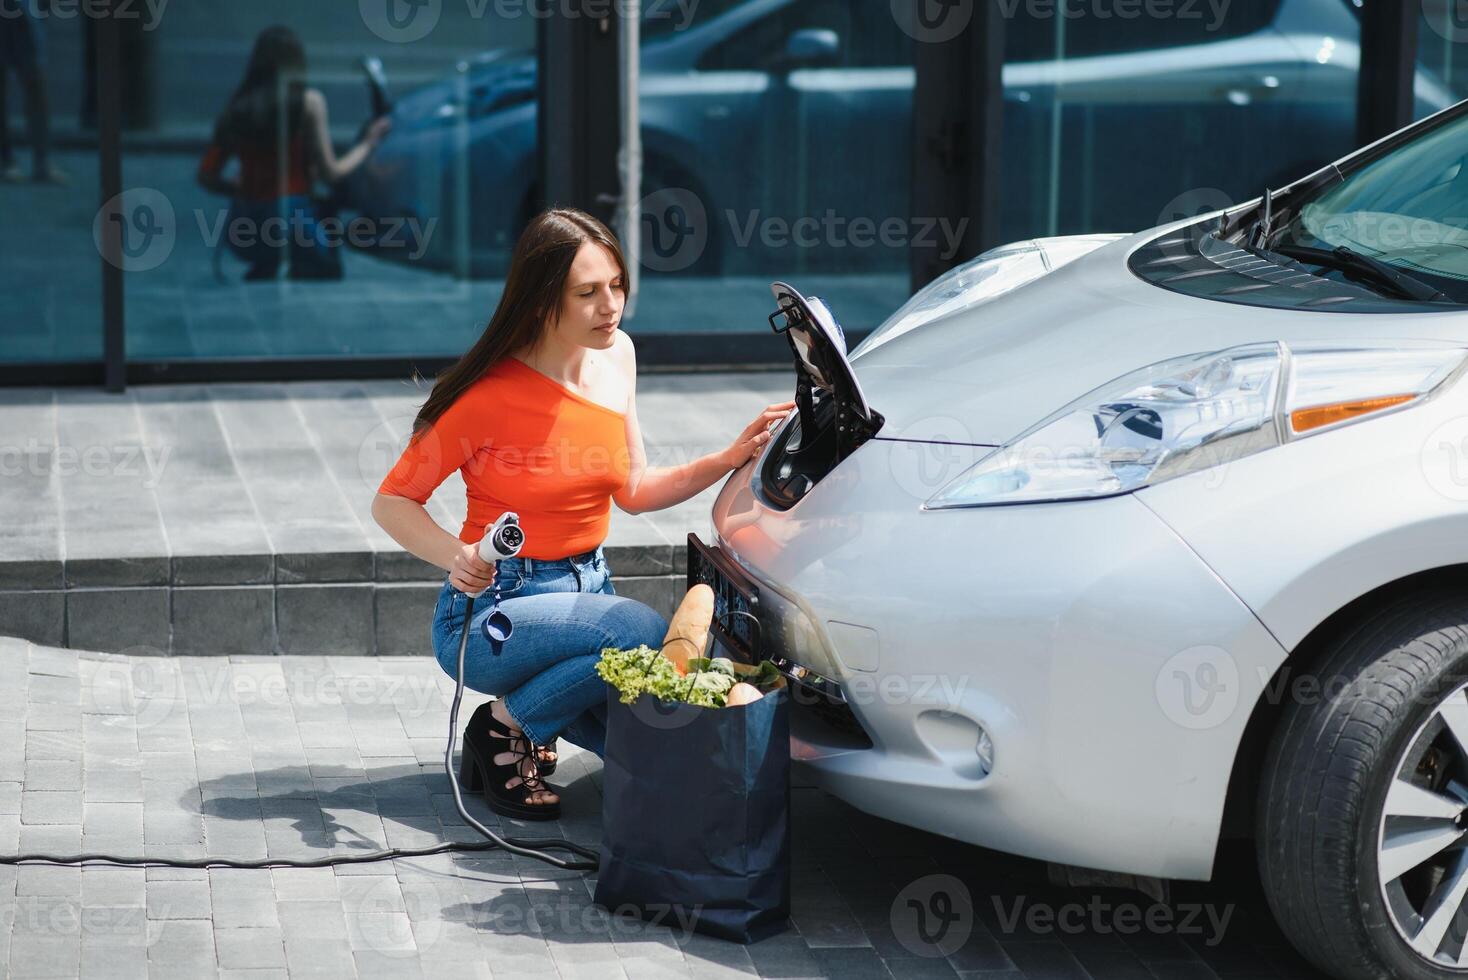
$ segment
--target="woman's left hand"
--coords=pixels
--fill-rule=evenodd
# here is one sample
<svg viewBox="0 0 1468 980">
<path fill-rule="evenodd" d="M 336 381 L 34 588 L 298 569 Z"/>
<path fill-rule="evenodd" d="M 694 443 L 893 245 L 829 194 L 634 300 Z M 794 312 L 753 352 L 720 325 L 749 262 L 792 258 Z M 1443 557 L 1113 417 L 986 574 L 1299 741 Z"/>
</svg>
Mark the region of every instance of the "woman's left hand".
<svg viewBox="0 0 1468 980">
<path fill-rule="evenodd" d="M 368 127 L 364 137 L 365 142 L 374 148 L 380 144 L 392 128 L 392 120 L 386 116 L 382 116 L 373 120 Z"/>
<path fill-rule="evenodd" d="M 763 448 L 772 436 L 772 429 L 774 425 L 785 418 L 796 405 L 794 400 L 768 406 L 757 418 L 748 425 L 738 438 L 723 454 L 724 461 L 732 469 L 737 469 Z"/>
</svg>

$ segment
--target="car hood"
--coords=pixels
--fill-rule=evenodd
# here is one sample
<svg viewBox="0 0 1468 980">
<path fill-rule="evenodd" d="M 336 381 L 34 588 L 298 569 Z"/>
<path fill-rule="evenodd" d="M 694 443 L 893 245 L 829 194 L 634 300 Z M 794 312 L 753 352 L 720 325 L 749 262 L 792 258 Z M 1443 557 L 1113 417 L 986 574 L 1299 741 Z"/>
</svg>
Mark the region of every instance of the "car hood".
<svg viewBox="0 0 1468 980">
<path fill-rule="evenodd" d="M 1125 374 L 1166 359 L 1260 341 L 1468 339 L 1468 318 L 1461 313 L 1347 314 L 1307 310 L 1269 309 L 1185 295 L 1142 281 L 1127 268 L 1127 257 L 1138 247 L 1188 223 L 1180 223 L 1121 238 L 986 303 L 924 325 L 853 357 L 850 364 L 871 406 L 886 418 L 877 438 L 999 446 L 1076 399 Z"/>
<path fill-rule="evenodd" d="M 462 89 L 455 81 L 438 81 L 417 88 L 401 96 L 393 110 L 395 126 L 451 124 L 458 118 L 457 104 L 466 98 L 474 116 L 520 104 L 534 98 L 538 63 L 533 53 L 516 50 L 495 50 L 465 62 L 466 80 Z"/>
</svg>

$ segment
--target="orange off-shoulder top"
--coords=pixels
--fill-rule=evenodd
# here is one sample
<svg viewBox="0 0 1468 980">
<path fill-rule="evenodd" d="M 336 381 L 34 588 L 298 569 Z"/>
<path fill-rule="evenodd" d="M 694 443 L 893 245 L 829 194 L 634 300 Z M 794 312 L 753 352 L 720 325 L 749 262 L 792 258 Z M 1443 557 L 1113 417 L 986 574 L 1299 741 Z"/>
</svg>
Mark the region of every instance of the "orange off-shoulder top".
<svg viewBox="0 0 1468 980">
<path fill-rule="evenodd" d="M 467 491 L 467 513 L 458 538 L 467 543 L 479 542 L 488 526 L 509 510 L 517 513 L 526 536 L 522 557 L 554 559 L 589 551 L 604 542 L 610 523 L 611 496 L 627 483 L 630 457 L 626 441 L 626 415 L 578 394 L 512 356 L 505 356 L 464 392 L 431 427 L 410 443 L 379 487 L 379 493 L 405 497 L 423 504 L 452 471 L 461 470 Z"/>
</svg>

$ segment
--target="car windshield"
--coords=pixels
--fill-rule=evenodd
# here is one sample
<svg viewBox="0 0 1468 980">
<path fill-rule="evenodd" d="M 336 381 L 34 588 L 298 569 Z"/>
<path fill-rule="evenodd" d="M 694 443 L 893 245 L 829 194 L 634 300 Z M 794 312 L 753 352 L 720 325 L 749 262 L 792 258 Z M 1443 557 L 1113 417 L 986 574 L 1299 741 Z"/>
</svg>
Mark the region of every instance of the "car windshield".
<svg viewBox="0 0 1468 980">
<path fill-rule="evenodd" d="M 1341 246 L 1382 261 L 1432 285 L 1457 302 L 1468 302 L 1468 133 L 1467 115 L 1436 127 L 1316 194 L 1291 210 L 1291 219 L 1275 240 L 1275 244 L 1333 249 Z"/>
</svg>

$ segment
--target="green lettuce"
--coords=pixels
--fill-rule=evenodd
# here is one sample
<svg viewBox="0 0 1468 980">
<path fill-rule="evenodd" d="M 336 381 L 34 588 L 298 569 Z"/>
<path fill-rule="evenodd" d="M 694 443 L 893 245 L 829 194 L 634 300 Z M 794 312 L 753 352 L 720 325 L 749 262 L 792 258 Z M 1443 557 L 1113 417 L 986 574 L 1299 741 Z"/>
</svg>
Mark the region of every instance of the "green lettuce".
<svg viewBox="0 0 1468 980">
<path fill-rule="evenodd" d="M 780 676 L 772 662 L 764 660 L 757 666 L 737 664 L 725 657 L 689 659 L 687 675 L 680 675 L 672 662 L 656 650 L 644 644 L 632 649 L 604 648 L 596 668 L 601 678 L 617 689 L 621 703 L 631 704 L 644 692 L 664 701 L 675 701 L 716 708 L 724 707 L 729 690 L 740 680 L 763 690 L 778 683 Z"/>
</svg>

